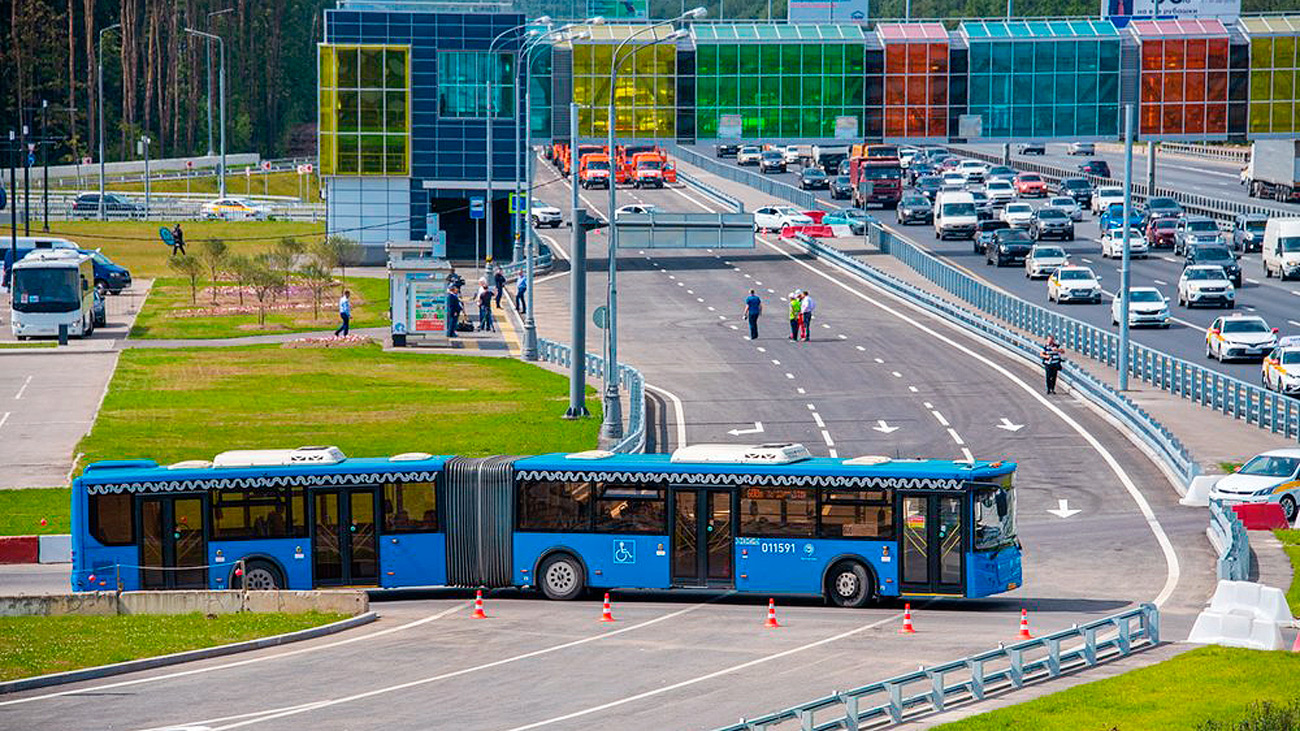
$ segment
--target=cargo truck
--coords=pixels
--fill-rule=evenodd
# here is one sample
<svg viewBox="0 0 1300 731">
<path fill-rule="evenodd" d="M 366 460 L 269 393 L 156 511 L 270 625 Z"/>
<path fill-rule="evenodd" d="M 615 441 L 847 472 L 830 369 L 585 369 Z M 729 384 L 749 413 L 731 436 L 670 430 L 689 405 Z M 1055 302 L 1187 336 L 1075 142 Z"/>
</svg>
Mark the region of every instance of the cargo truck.
<svg viewBox="0 0 1300 731">
<path fill-rule="evenodd" d="M 1293 139 L 1278 139 L 1274 140 L 1258 140 L 1253 143 L 1250 159 L 1242 174 L 1242 183 L 1247 186 L 1249 196 L 1285 202 L 1300 200 L 1300 141 Z"/>
</svg>

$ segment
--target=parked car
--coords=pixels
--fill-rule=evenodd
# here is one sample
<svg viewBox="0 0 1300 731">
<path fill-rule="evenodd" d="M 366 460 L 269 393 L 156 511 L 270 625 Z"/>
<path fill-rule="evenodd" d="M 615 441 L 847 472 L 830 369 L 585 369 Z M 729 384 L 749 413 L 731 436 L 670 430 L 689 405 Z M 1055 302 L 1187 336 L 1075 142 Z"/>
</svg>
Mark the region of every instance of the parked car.
<svg viewBox="0 0 1300 731">
<path fill-rule="evenodd" d="M 1227 245 L 1220 244 L 1198 244 L 1187 246 L 1184 253 L 1187 265 L 1200 264 L 1221 266 L 1236 288 L 1240 288 L 1242 284 L 1242 271 L 1236 256 Z"/>
<path fill-rule="evenodd" d="M 740 144 L 729 143 L 715 144 L 715 153 L 718 158 L 735 157 L 738 153 L 740 148 Z"/>
<path fill-rule="evenodd" d="M 799 174 L 799 187 L 804 190 L 817 189 L 827 189 L 829 186 L 829 177 L 821 168 L 809 166 L 802 169 Z"/>
<path fill-rule="evenodd" d="M 1172 248 L 1174 244 L 1177 218 L 1149 218 L 1145 231 L 1149 248 Z"/>
<path fill-rule="evenodd" d="M 1235 289 L 1222 267 L 1209 265 L 1193 265 L 1185 268 L 1180 276 L 1177 287 L 1178 305 L 1190 308 L 1197 305 L 1215 305 L 1228 308 L 1235 308 Z"/>
<path fill-rule="evenodd" d="M 778 150 L 767 150 L 760 155 L 759 166 L 760 173 L 784 173 L 787 169 L 787 163 L 784 154 Z"/>
<path fill-rule="evenodd" d="M 1091 142 L 1072 142 L 1067 147 L 1067 154 L 1073 156 L 1077 155 L 1092 156 L 1096 155 L 1095 144 Z"/>
<path fill-rule="evenodd" d="M 1189 245 L 1204 244 L 1217 244 L 1222 242 L 1221 234 L 1216 222 L 1209 217 L 1196 215 L 1189 215 L 1181 218 L 1176 226 L 1173 253 L 1180 256 Z"/>
<path fill-rule="evenodd" d="M 1093 186 L 1086 178 L 1063 178 L 1053 189 L 1058 195 L 1071 197 L 1082 207 L 1090 207 L 1093 199 Z"/>
<path fill-rule="evenodd" d="M 851 198 L 853 192 L 853 188 L 851 176 L 846 174 L 836 176 L 830 180 L 829 187 L 829 191 L 832 199 L 847 199 Z"/>
<path fill-rule="evenodd" d="M 1124 191 L 1122 187 L 1114 186 L 1102 186 L 1097 188 L 1091 197 L 1090 207 L 1093 215 L 1100 215 L 1108 209 L 1111 204 L 1116 203 L 1123 203 L 1124 195 Z"/>
<path fill-rule="evenodd" d="M 97 285 L 92 292 L 92 310 L 93 328 L 105 327 L 107 323 L 106 313 L 105 290 Z"/>
<path fill-rule="evenodd" d="M 1129 304 L 1128 319 L 1130 327 L 1152 326 L 1166 328 L 1170 327 L 1171 317 L 1167 299 L 1156 287 L 1141 286 L 1129 288 Z M 1112 299 L 1111 315 L 1112 325 L 1119 325 L 1123 301 L 1117 296 Z"/>
<path fill-rule="evenodd" d="M 739 148 L 739 150 L 736 154 L 736 161 L 738 165 L 758 165 L 761 160 L 761 149 L 755 145 L 746 145 Z"/>
<path fill-rule="evenodd" d="M 1294 521 L 1300 510 L 1300 449 L 1285 448 L 1267 451 L 1255 456 L 1231 474 L 1219 479 L 1210 490 L 1209 499 L 1221 501 L 1229 505 L 1240 503 L 1279 503 L 1288 522 Z"/>
<path fill-rule="evenodd" d="M 206 220 L 226 220 L 230 221 L 251 220 L 266 220 L 270 215 L 270 208 L 263 206 L 258 206 L 239 198 L 231 197 L 217 199 L 204 203 L 200 210 L 202 218 Z"/>
<path fill-rule="evenodd" d="M 106 192 L 104 199 L 105 215 L 109 218 L 143 218 L 145 214 L 144 207 L 116 194 Z M 98 193 L 81 193 L 74 200 L 71 211 L 74 218 L 93 218 L 99 215 L 100 198 Z"/>
<path fill-rule="evenodd" d="M 1072 266 L 1060 266 L 1048 279 L 1048 300 L 1060 303 L 1078 301 L 1100 303 L 1102 299 L 1102 291 L 1099 278 L 1091 269 L 1085 266 Z"/>
<path fill-rule="evenodd" d="M 989 168 L 985 176 L 985 181 L 990 181 L 996 179 L 1002 179 L 1010 181 L 1016 177 L 1017 173 L 1014 169 L 1007 166 L 994 166 Z"/>
<path fill-rule="evenodd" d="M 1035 155 L 1042 156 L 1046 154 L 1046 147 L 1044 143 L 1034 142 L 1022 143 L 1017 150 L 1020 155 Z"/>
<path fill-rule="evenodd" d="M 790 206 L 765 206 L 754 211 L 755 230 L 760 232 L 767 231 L 779 231 L 787 226 L 806 226 L 814 223 L 812 218 Z"/>
<path fill-rule="evenodd" d="M 986 264 L 1000 267 L 1008 263 L 1014 264 L 1018 263 L 1022 264 L 1032 249 L 1034 244 L 1033 240 L 1024 230 L 1009 228 L 995 232 L 986 250 Z"/>
<path fill-rule="evenodd" d="M 132 280 L 130 272 L 125 268 L 115 263 L 99 250 L 92 250 L 78 249 L 78 252 L 91 257 L 93 266 L 94 286 L 100 289 L 106 294 L 119 294 L 124 290 L 130 287 Z"/>
<path fill-rule="evenodd" d="M 929 199 L 923 195 L 915 193 L 910 193 L 903 196 L 896 210 L 897 221 L 901 226 L 913 223 L 929 224 L 933 222 L 933 206 Z"/>
<path fill-rule="evenodd" d="M 1234 219 L 1232 235 L 1233 248 L 1238 251 L 1246 252 L 1261 251 L 1265 232 L 1268 220 L 1267 216 L 1263 214 L 1248 214 L 1238 214 Z"/>
<path fill-rule="evenodd" d="M 1277 328 L 1271 328 L 1261 316 L 1235 314 L 1216 318 L 1207 329 L 1205 334 L 1207 358 L 1214 358 L 1221 362 L 1231 359 L 1253 359 L 1257 357 L 1262 361 L 1277 345 Z"/>
<path fill-rule="evenodd" d="M 1123 258 L 1125 233 L 1123 228 L 1118 226 L 1104 231 L 1101 240 L 1101 253 L 1104 258 Z M 1149 244 L 1140 229 L 1130 228 L 1128 232 L 1128 241 L 1130 257 L 1147 258 L 1149 251 Z"/>
<path fill-rule="evenodd" d="M 917 191 L 933 202 L 942 185 L 941 177 L 929 175 L 917 178 L 913 186 Z"/>
<path fill-rule="evenodd" d="M 1016 177 L 1013 184 L 1018 195 L 1022 197 L 1045 197 L 1047 194 L 1047 187 L 1046 182 L 1041 175 L 1034 173 L 1022 173 Z"/>
<path fill-rule="evenodd" d="M 534 201 L 535 203 L 531 209 L 531 218 L 533 226 L 539 228 L 544 226 L 554 228 L 558 228 L 562 223 L 563 219 L 561 210 L 557 207 L 544 204 L 539 201 Z"/>
<path fill-rule="evenodd" d="M 1029 225 L 1030 236 L 1036 241 L 1052 238 L 1056 238 L 1066 241 L 1073 241 L 1075 237 L 1075 230 L 1074 223 L 1066 212 L 1059 208 L 1043 207 L 1034 212 Z"/>
<path fill-rule="evenodd" d="M 1163 217 L 1180 217 L 1184 212 L 1181 204 L 1172 198 L 1166 197 L 1153 197 L 1146 200 L 1144 205 L 1148 219 Z"/>
<path fill-rule="evenodd" d="M 1081 221 L 1083 216 L 1083 212 L 1078 202 L 1071 196 L 1050 196 L 1045 203 L 1045 206 L 1062 210 L 1069 216 L 1072 221 L 1077 222 Z"/>
<path fill-rule="evenodd" d="M 1300 337 L 1291 336 L 1280 340 L 1276 348 L 1264 358 L 1261 370 L 1261 379 L 1264 387 L 1292 396 L 1300 395 Z"/>
<path fill-rule="evenodd" d="M 995 179 L 987 182 L 985 186 L 985 193 L 988 195 L 993 206 L 1001 206 L 1016 200 L 1016 192 L 1014 187 L 1010 181 L 1005 179 Z"/>
<path fill-rule="evenodd" d="M 1012 227 L 1017 228 L 1023 228 L 1027 229 L 1030 225 L 1034 215 L 1034 211 L 1033 207 L 1026 203 L 1009 203 L 1003 209 L 1001 213 L 1001 219 L 1006 222 Z"/>
<path fill-rule="evenodd" d="M 1062 247 L 1056 245 L 1036 244 L 1025 259 L 1025 276 L 1030 279 L 1046 278 L 1060 267 L 1068 265 L 1068 255 Z"/>
</svg>

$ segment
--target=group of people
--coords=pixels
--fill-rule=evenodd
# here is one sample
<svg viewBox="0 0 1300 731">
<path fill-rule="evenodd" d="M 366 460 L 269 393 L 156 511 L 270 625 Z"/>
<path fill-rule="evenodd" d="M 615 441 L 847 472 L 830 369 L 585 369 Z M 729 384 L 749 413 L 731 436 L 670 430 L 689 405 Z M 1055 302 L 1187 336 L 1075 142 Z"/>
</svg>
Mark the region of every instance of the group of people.
<svg viewBox="0 0 1300 731">
<path fill-rule="evenodd" d="M 478 305 L 478 330 L 482 332 L 491 332 L 497 330 L 493 307 L 500 309 L 505 290 L 507 279 L 500 267 L 492 266 L 489 273 L 478 280 L 479 287 L 474 296 L 473 302 Z M 453 267 L 448 277 L 449 288 L 446 297 L 446 309 L 447 337 L 452 338 L 457 337 L 457 328 L 461 315 L 465 310 L 460 296 L 465 280 L 457 274 Z M 526 275 L 520 275 L 517 281 L 516 288 L 515 304 L 517 312 L 522 315 L 527 312 L 526 297 L 528 283 Z"/>
<path fill-rule="evenodd" d="M 789 295 L 790 341 L 810 341 L 811 325 L 816 309 L 816 302 L 806 290 L 796 290 Z M 745 301 L 744 317 L 749 324 L 750 340 L 758 339 L 758 321 L 763 311 L 762 300 L 752 288 Z"/>
</svg>

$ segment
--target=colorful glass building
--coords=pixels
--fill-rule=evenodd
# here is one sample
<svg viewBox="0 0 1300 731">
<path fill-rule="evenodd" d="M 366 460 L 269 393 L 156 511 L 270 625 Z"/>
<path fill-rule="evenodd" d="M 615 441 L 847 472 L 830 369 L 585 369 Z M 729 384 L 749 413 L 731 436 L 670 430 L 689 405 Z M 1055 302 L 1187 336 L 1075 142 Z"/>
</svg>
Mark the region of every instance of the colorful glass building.
<svg viewBox="0 0 1300 731">
<path fill-rule="evenodd" d="M 948 32 L 941 23 L 922 23 L 896 24 L 877 25 L 876 33 L 883 48 L 883 107 L 884 135 L 892 138 L 912 140 L 943 139 L 947 138 L 950 83 L 950 44 Z"/>
<path fill-rule="evenodd" d="M 1250 43 L 1249 130 L 1250 135 L 1293 135 L 1300 130 L 1300 75 L 1297 71 L 1297 49 L 1300 45 L 1296 40 L 1300 33 L 1300 16 L 1242 18 L 1241 26 Z"/>
</svg>

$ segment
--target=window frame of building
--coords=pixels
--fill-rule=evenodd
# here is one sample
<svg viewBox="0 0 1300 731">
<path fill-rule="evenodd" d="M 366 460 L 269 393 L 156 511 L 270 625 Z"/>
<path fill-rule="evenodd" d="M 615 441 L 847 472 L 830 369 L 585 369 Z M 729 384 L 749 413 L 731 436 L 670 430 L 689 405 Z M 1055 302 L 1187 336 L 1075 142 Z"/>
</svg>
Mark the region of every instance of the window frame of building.
<svg viewBox="0 0 1300 731">
<path fill-rule="evenodd" d="M 404 177 L 410 175 L 411 155 L 411 46 L 399 44 L 320 43 L 318 47 L 318 127 L 321 174 L 326 175 Z"/>
</svg>

